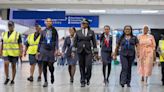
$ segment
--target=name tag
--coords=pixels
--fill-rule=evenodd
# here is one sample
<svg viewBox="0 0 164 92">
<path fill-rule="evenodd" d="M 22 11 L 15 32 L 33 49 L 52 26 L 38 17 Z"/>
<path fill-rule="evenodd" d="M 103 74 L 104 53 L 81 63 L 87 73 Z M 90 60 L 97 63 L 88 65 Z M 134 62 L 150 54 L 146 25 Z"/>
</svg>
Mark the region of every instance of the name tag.
<svg viewBox="0 0 164 92">
<path fill-rule="evenodd" d="M 47 44 L 50 44 L 50 40 L 47 40 Z"/>
</svg>

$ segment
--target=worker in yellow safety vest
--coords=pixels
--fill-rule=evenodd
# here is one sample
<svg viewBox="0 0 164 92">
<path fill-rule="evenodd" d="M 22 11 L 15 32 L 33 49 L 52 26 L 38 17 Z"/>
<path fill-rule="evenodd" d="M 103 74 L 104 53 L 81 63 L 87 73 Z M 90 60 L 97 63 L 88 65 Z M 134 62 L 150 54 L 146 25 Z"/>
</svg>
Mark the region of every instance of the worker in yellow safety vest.
<svg viewBox="0 0 164 92">
<path fill-rule="evenodd" d="M 0 50 L 0 54 L 3 58 L 4 62 L 4 69 L 6 77 L 6 79 L 4 83 L 6 86 L 10 80 L 9 77 L 9 65 L 11 62 L 12 68 L 12 79 L 10 84 L 14 84 L 14 81 L 16 73 L 16 63 L 18 62 L 18 58 L 21 57 L 22 57 L 22 42 L 20 33 L 19 33 L 15 31 L 14 30 L 14 23 L 13 21 L 9 21 L 8 24 L 8 30 L 10 31 L 3 32 L 2 35 Z"/>
<path fill-rule="evenodd" d="M 40 39 L 41 26 L 37 24 L 36 23 L 35 28 L 36 32 L 29 35 L 28 36 L 27 40 L 25 44 L 25 49 L 24 56 L 26 56 L 26 51 L 29 55 L 29 62 L 31 67 L 30 68 L 30 77 L 27 78 L 28 81 L 33 82 L 33 76 L 35 68 L 35 66 L 38 62 L 38 65 L 39 75 L 37 81 L 40 82 L 41 81 L 42 67 L 42 62 L 36 59 L 36 55 L 38 48 L 38 46 Z"/>
<path fill-rule="evenodd" d="M 162 84 L 164 87 L 164 35 L 161 35 L 161 40 L 159 40 L 159 44 L 157 50 L 160 56 L 159 58 L 160 58 L 161 67 L 161 71 L 162 75 L 161 73 L 162 77 L 161 82 L 162 80 Z"/>
</svg>

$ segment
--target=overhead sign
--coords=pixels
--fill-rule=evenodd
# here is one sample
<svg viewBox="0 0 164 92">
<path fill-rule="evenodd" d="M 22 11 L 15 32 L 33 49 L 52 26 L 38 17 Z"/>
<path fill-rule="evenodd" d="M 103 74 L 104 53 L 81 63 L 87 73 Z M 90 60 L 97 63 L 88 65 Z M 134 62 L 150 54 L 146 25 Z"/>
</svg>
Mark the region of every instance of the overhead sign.
<svg viewBox="0 0 164 92">
<path fill-rule="evenodd" d="M 66 19 L 54 19 L 53 22 L 53 26 L 58 27 L 80 27 L 81 25 L 81 23 L 82 19 L 86 18 L 87 19 L 90 21 L 90 27 L 93 27 L 98 28 L 99 26 L 99 16 L 79 16 L 69 15 L 64 18 Z M 45 26 L 44 20 L 36 20 L 36 23 L 40 24 L 42 27 Z"/>
<path fill-rule="evenodd" d="M 14 10 L 13 13 L 13 19 L 44 19 L 48 18 L 57 19 L 65 19 L 65 11 L 26 11 Z"/>
</svg>

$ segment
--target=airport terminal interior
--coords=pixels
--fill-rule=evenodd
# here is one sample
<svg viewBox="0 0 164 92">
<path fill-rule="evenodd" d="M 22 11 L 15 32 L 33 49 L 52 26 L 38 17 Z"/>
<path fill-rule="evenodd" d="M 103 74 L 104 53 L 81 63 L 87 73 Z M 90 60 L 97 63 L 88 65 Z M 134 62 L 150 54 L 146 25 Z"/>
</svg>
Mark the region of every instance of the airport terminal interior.
<svg viewBox="0 0 164 92">
<path fill-rule="evenodd" d="M 163 54 L 158 53 L 159 43 L 164 35 L 164 0 L 0 0 L 0 34 L 7 32 L 10 28 L 9 27 L 14 25 L 14 31 L 20 33 L 22 42 L 23 53 L 22 57 L 18 57 L 18 62 L 16 62 L 16 74 L 15 79 L 13 84 L 8 83 L 7 85 L 3 83 L 6 81 L 5 67 L 4 50 L 5 46 L 3 42 L 5 42 L 3 38 L 4 35 L 0 35 L 0 50 L 2 47 L 3 52 L 0 58 L 0 92 L 164 92 L 164 78 L 162 84 L 162 72 L 164 76 L 164 60 L 160 61 Z M 115 54 L 116 48 L 121 38 L 124 33 L 126 25 L 130 25 L 134 36 L 138 37 L 143 34 L 146 26 L 148 30 L 148 34 L 152 35 L 154 42 L 155 46 L 155 50 L 151 49 L 150 51 L 155 51 L 156 57 L 152 60 L 148 60 L 155 62 L 152 66 L 152 73 L 149 75 L 146 83 L 142 81 L 142 77 L 139 72 L 139 64 L 140 60 L 136 54 L 134 61 L 132 61 L 130 84 L 125 86 L 121 85 L 120 80 L 121 79 L 120 75 L 122 72 L 123 62 L 121 62 L 122 58 L 120 58 L 121 54 L 116 55 L 116 59 L 111 59 L 111 70 L 108 82 L 107 84 L 105 79 L 104 81 L 103 72 L 103 66 L 104 64 L 102 55 L 101 36 L 105 32 L 105 28 L 109 26 L 110 30 L 109 34 L 112 38 L 112 50 L 111 52 Z M 37 81 L 39 71 L 38 70 L 38 66 L 36 65 L 33 77 L 33 81 L 29 81 L 28 77 L 30 76 L 30 55 L 24 55 L 25 48 L 28 38 L 28 36 L 36 31 L 36 25 L 40 27 L 43 32 L 47 29 L 47 17 L 51 20 L 53 27 L 57 30 L 58 36 L 58 53 L 61 53 L 55 56 L 54 71 L 54 83 L 52 83 L 52 78 L 51 73 L 47 69 L 47 75 L 48 83 L 45 88 L 44 85 L 45 85 L 43 72 L 41 76 L 41 81 Z M 68 70 L 70 65 L 68 60 L 63 55 L 66 51 L 63 52 L 63 47 L 65 40 L 70 34 L 70 28 L 75 28 L 77 33 L 82 29 L 83 23 L 88 23 L 91 29 L 94 33 L 95 40 L 97 48 L 97 58 L 94 57 L 91 62 L 92 62 L 91 78 L 88 84 L 83 87 L 81 80 L 81 71 L 79 59 L 75 65 L 76 69 L 73 82 L 71 82 L 70 76 Z M 9 79 L 12 79 L 12 62 L 10 62 L 9 68 Z M 164 43 L 160 48 L 164 48 Z M 145 51 L 142 55 L 147 55 Z M 87 48 L 84 45 L 83 48 Z M 163 67 L 163 73 L 162 70 L 162 65 Z M 88 21 L 83 21 L 86 19 Z"/>
</svg>

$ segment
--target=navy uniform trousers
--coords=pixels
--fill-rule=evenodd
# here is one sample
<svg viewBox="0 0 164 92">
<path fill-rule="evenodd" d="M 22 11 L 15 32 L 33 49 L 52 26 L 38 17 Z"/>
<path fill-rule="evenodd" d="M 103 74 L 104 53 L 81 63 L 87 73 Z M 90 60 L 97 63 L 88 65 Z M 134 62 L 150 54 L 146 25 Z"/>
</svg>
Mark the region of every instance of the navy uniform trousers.
<svg viewBox="0 0 164 92">
<path fill-rule="evenodd" d="M 85 82 L 90 80 L 91 76 L 92 64 L 92 53 L 86 53 L 84 49 L 81 54 L 80 52 L 78 55 L 79 59 L 79 65 L 81 77 L 81 81 L 80 79 L 81 83 L 85 83 Z"/>
<path fill-rule="evenodd" d="M 120 76 L 120 84 L 130 84 L 131 80 L 131 72 L 133 61 L 134 63 L 135 56 L 126 56 L 120 55 L 120 57 L 122 68 Z"/>
</svg>

